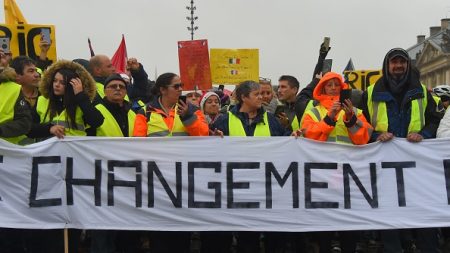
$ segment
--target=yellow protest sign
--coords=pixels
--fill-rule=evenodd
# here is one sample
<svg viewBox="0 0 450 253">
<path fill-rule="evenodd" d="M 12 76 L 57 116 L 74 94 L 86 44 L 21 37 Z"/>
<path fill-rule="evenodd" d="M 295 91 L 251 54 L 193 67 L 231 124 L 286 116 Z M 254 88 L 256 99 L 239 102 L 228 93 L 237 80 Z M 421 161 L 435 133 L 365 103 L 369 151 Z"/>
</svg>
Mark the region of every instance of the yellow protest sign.
<svg viewBox="0 0 450 253">
<path fill-rule="evenodd" d="M 238 84 L 247 80 L 252 80 L 258 82 L 259 78 L 259 49 L 210 49 L 210 60 L 211 68 L 212 82 L 216 84 Z"/>
<path fill-rule="evenodd" d="M 344 73 L 345 79 L 352 89 L 355 89 L 366 90 L 368 86 L 369 86 L 376 83 L 375 82 L 382 76 L 382 71 L 380 70 L 356 70 L 352 71 L 344 71 Z"/>
<path fill-rule="evenodd" d="M 54 62 L 57 60 L 56 49 L 55 26 L 51 25 L 27 24 L 0 24 L 0 37 L 5 37 L 9 38 L 10 42 L 10 50 L 14 58 L 15 57 L 21 55 L 26 55 L 33 59 L 37 59 L 40 53 L 39 43 L 40 43 L 41 36 L 40 36 L 42 29 L 50 29 L 51 46 L 47 54 L 48 59 Z"/>
</svg>

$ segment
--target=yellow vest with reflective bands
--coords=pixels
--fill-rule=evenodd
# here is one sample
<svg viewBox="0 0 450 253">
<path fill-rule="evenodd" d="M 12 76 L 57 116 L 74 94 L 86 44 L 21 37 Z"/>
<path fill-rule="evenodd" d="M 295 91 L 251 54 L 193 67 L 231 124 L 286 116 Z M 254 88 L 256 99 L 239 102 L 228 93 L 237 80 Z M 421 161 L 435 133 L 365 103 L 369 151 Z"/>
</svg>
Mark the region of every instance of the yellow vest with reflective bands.
<svg viewBox="0 0 450 253">
<path fill-rule="evenodd" d="M 104 90 L 104 85 L 102 83 L 96 82 L 96 91 L 99 96 L 99 97 L 103 99 L 105 95 Z"/>
<path fill-rule="evenodd" d="M 120 127 L 114 117 L 106 107 L 102 104 L 100 104 L 96 105 L 96 107 L 101 113 L 104 117 L 104 121 L 102 125 L 96 129 L 96 136 L 119 137 L 124 137 L 124 136 Z M 134 124 L 135 119 L 136 115 L 132 110 L 129 110 L 127 115 L 128 117 L 128 135 L 129 137 L 133 136 Z"/>
<path fill-rule="evenodd" d="M 69 128 L 68 118 L 65 109 L 60 114 L 55 116 L 52 120 L 51 123 L 55 125 L 60 125 L 65 127 L 65 136 L 86 136 L 85 128 L 86 128 L 82 117 L 83 113 L 78 105 L 76 109 L 76 114 L 75 118 L 77 129 Z M 45 123 L 50 122 L 50 112 L 48 111 L 49 101 L 46 97 L 40 96 L 37 103 L 37 113 L 39 114 L 41 123 Z"/>
<path fill-rule="evenodd" d="M 228 112 L 229 118 L 228 124 L 229 128 L 229 136 L 247 136 L 242 123 L 240 119 L 231 112 L 230 111 Z M 263 122 L 260 122 L 256 124 L 255 130 L 253 136 L 266 137 L 271 136 L 270 130 L 268 122 L 268 117 L 267 112 L 264 112 L 263 117 Z"/>
<path fill-rule="evenodd" d="M 301 119 L 300 121 L 300 125 L 299 128 L 301 128 L 303 124 L 304 119 L 307 111 L 312 110 L 310 109 L 314 108 L 314 100 L 311 99 L 311 101 L 310 99 L 305 109 Z M 294 130 L 293 128 L 293 131 L 296 131 L 296 129 Z"/>
<path fill-rule="evenodd" d="M 148 126 L 147 132 L 147 136 L 152 137 L 160 137 L 183 136 L 188 136 L 188 134 L 178 114 L 175 114 L 174 122 L 171 131 L 168 127 L 164 120 L 162 115 L 158 113 L 151 113 L 147 124 Z"/>
<path fill-rule="evenodd" d="M 19 84 L 9 81 L 11 82 L 5 82 L 0 84 L 0 124 L 8 122 L 14 120 L 14 108 L 21 91 L 21 87 Z M 20 141 L 27 137 L 23 135 L 21 136 L 6 138 L 1 138 L 12 143 L 17 144 L 21 144 Z"/>
<path fill-rule="evenodd" d="M 344 122 L 344 117 L 345 113 L 342 109 L 337 116 L 336 124 L 332 132 L 328 136 L 327 142 L 345 143 L 349 144 L 353 143 L 349 137 L 348 131 L 349 131 Z M 306 112 L 309 116 L 317 122 L 319 122 L 327 115 L 328 111 L 325 107 L 319 105 L 314 107 Z M 362 111 L 353 107 L 355 115 L 361 115 Z"/>
<path fill-rule="evenodd" d="M 372 100 L 373 90 L 375 85 L 372 85 L 367 88 L 368 98 L 367 105 L 368 107 L 371 123 L 375 131 L 382 132 L 387 132 L 389 123 L 387 110 L 386 103 L 382 101 L 378 102 Z M 425 123 L 425 112 L 427 105 L 427 89 L 423 84 L 422 86 L 424 98 L 419 98 L 411 101 L 411 111 L 410 122 L 408 128 L 408 133 L 417 133 L 424 127 Z"/>
</svg>

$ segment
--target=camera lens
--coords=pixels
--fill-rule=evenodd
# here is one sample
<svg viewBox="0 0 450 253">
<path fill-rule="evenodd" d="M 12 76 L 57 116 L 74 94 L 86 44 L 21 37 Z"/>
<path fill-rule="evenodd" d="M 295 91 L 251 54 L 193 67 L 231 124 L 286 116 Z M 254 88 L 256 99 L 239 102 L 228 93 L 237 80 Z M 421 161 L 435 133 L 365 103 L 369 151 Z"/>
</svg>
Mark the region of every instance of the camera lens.
<svg viewBox="0 0 450 253">
<path fill-rule="evenodd" d="M 7 45 L 6 44 L 2 44 L 2 49 L 6 49 L 7 47 Z"/>
</svg>

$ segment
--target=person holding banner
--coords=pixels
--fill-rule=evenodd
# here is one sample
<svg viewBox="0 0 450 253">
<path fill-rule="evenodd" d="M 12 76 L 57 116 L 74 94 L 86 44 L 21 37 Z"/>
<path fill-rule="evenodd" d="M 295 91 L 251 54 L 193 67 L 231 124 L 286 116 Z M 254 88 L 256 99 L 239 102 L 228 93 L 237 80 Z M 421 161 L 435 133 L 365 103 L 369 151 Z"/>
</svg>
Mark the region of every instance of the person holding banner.
<svg viewBox="0 0 450 253">
<path fill-rule="evenodd" d="M 367 90 L 363 93 L 363 107 L 364 115 L 371 123 L 375 130 L 371 137 L 371 141 L 378 141 L 385 142 L 391 140 L 395 137 L 404 138 L 408 141 L 414 143 L 420 142 L 424 139 L 435 138 L 437 129 L 443 114 L 442 111 L 436 111 L 437 105 L 432 96 L 425 86 L 421 84 L 419 71 L 412 66 L 411 60 L 408 54 L 404 49 L 398 48 L 393 48 L 386 55 L 383 62 L 382 77 L 373 85 L 369 86 Z M 384 246 L 384 252 L 402 252 L 402 239 L 408 242 L 408 247 L 414 247 L 412 240 L 413 239 L 411 230 L 385 230 L 381 232 L 381 236 Z M 429 228 L 424 229 L 415 229 L 414 231 L 417 236 L 417 245 L 421 252 L 425 252 L 430 253 L 439 252 L 438 245 L 438 238 L 437 229 Z"/>
<path fill-rule="evenodd" d="M 222 136 L 250 136 L 259 137 L 282 136 L 289 136 L 291 132 L 282 126 L 278 121 L 273 114 L 269 113 L 262 108 L 262 101 L 261 88 L 260 84 L 253 81 L 244 81 L 235 88 L 234 93 L 237 103 L 232 109 L 225 114 L 222 115 L 211 125 L 215 135 Z M 252 232 L 238 232 L 238 241 L 237 252 L 259 252 L 259 247 L 260 233 Z M 226 235 L 222 234 L 213 241 L 210 238 L 208 244 L 215 247 L 216 249 L 229 247 L 229 245 L 224 245 L 224 242 L 227 242 Z M 283 233 L 282 237 L 289 237 Z M 212 250 L 207 252 L 216 252 Z"/>
<path fill-rule="evenodd" d="M 113 74 L 105 80 L 105 96 L 100 103 L 95 106 L 101 112 L 105 119 L 103 124 L 96 129 L 96 136 L 113 137 L 131 137 L 133 132 L 135 118 L 135 114 L 131 109 L 131 103 L 124 99 L 127 93 L 127 87 L 126 82 L 120 74 Z M 137 248 L 139 243 L 139 232 L 131 231 L 99 230 L 90 230 L 91 239 L 90 252 L 91 253 L 116 252 L 116 244 L 118 241 L 119 248 L 122 244 L 126 244 L 127 252 L 137 252 Z"/>
<path fill-rule="evenodd" d="M 356 109 L 353 105 L 350 99 L 346 99 L 342 104 L 339 98 L 341 90 L 348 89 L 348 85 L 343 80 L 342 76 L 334 72 L 329 72 L 320 80 L 314 91 L 313 96 L 315 100 L 320 101 L 318 105 L 306 112 L 303 124 L 300 128 L 304 129 L 303 134 L 307 138 L 324 141 L 360 145 L 368 143 L 373 129 L 365 118 L 361 110 Z"/>
<path fill-rule="evenodd" d="M 343 104 L 340 95 L 340 90 L 348 89 L 348 85 L 344 82 L 342 76 L 334 72 L 329 72 L 323 76 L 315 88 L 313 93 L 313 97 L 319 104 L 305 112 L 304 120 L 302 127 L 304 136 L 313 140 L 359 145 L 367 144 L 370 138 L 373 128 L 366 120 L 361 110 L 354 107 L 350 99 L 345 99 Z M 358 236 L 358 232 L 339 232 L 339 236 L 341 240 L 341 245 L 332 245 L 333 232 L 324 232 L 319 234 L 319 239 L 321 252 L 328 252 L 329 249 L 334 250 L 338 249 L 344 252 L 355 252 Z"/>
<path fill-rule="evenodd" d="M 44 74 L 39 87 L 41 95 L 38 100 L 36 110 L 39 117 L 39 122 L 36 121 L 27 137 L 33 138 L 46 138 L 54 136 L 62 138 L 67 135 L 72 136 L 86 136 L 86 126 L 97 128 L 103 124 L 104 118 L 100 112 L 92 105 L 91 100 L 96 96 L 95 87 L 95 82 L 86 70 L 80 65 L 76 63 L 64 60 L 60 60 L 48 68 Z"/>
<path fill-rule="evenodd" d="M 141 137 L 145 136 L 152 137 L 177 136 L 209 136 L 209 129 L 203 113 L 195 106 L 179 99 L 181 94 L 183 85 L 179 76 L 173 73 L 166 73 L 159 76 L 156 81 L 153 91 L 155 95 L 155 99 L 148 104 L 146 112 L 141 112 L 136 115 L 134 130 L 134 136 Z"/>
<path fill-rule="evenodd" d="M 142 137 L 161 137 L 184 136 L 209 136 L 209 128 L 202 112 L 195 106 L 179 99 L 183 89 L 183 85 L 179 76 L 173 73 L 164 73 L 157 78 L 153 91 L 155 97 L 147 106 L 146 110 L 141 110 L 136 116 L 133 136 Z M 191 232 L 155 232 L 151 234 L 151 251 L 156 253 L 169 252 L 189 252 Z"/>
<path fill-rule="evenodd" d="M 218 118 L 213 125 L 213 129 L 217 135 L 226 136 L 289 136 L 292 132 L 282 126 L 274 116 L 274 115 L 265 111 L 262 107 L 262 98 L 259 84 L 253 81 L 245 81 L 237 86 L 235 90 L 235 96 L 238 103 L 227 113 Z"/>
</svg>

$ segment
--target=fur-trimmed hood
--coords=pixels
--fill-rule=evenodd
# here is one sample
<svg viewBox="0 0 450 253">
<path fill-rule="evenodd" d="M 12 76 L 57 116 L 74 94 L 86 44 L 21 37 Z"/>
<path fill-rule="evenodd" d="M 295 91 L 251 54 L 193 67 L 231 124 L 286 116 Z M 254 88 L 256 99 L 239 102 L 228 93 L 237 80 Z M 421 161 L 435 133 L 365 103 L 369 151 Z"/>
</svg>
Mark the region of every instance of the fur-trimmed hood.
<svg viewBox="0 0 450 253">
<path fill-rule="evenodd" d="M 96 95 L 96 83 L 92 77 L 83 66 L 77 63 L 71 61 L 63 60 L 59 60 L 53 64 L 43 73 L 42 78 L 39 85 L 39 90 L 42 96 L 48 99 L 49 95 L 50 88 L 53 84 L 53 77 L 60 69 L 65 68 L 70 69 L 75 71 L 80 78 L 83 85 L 83 92 L 87 94 L 92 102 Z"/>
<path fill-rule="evenodd" d="M 0 72 L 0 83 L 12 81 L 12 82 L 16 82 L 16 74 L 14 69 L 9 67 L 7 67 Z"/>
</svg>

